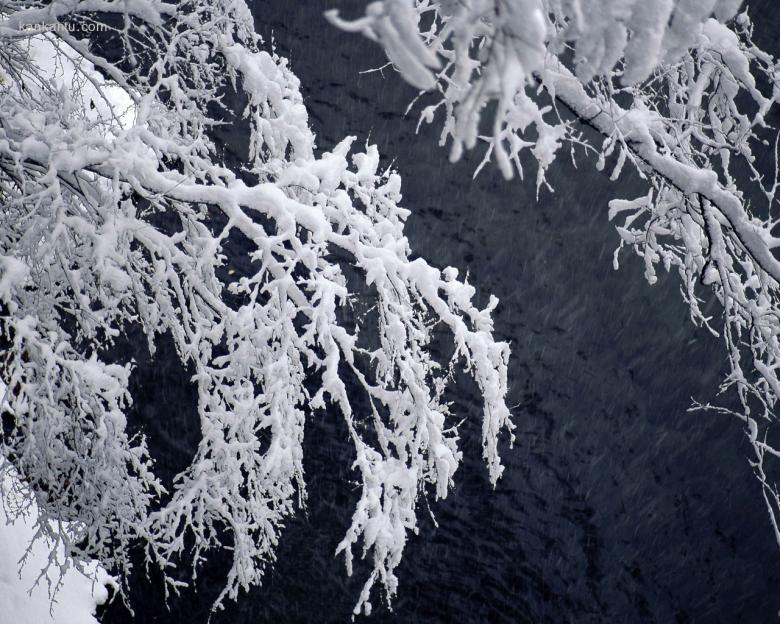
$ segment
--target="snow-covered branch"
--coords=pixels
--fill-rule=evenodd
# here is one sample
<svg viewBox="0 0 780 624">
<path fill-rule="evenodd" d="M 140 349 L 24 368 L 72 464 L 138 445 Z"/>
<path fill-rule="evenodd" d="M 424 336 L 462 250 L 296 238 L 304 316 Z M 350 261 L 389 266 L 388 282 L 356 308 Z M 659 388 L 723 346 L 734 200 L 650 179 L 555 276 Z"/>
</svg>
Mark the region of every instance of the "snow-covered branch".
<svg viewBox="0 0 780 624">
<path fill-rule="evenodd" d="M 0 367 L 6 386 L 1 450 L 36 493 L 41 515 L 70 524 L 38 523 L 74 557 L 97 557 L 112 573 L 128 574 L 130 547 L 141 543 L 150 561 L 166 572 L 191 549 L 195 570 L 208 549 L 230 546 L 234 562 L 216 605 L 259 582 L 274 553 L 283 520 L 305 501 L 302 447 L 306 417 L 331 404 L 346 420 L 363 489 L 349 532 L 338 548 L 351 563 L 352 546 L 361 541 L 373 568 L 355 611 L 370 610 L 371 589 L 378 580 L 391 598 L 407 534 L 416 528 L 416 505 L 431 484 L 435 497 L 446 496 L 460 460 L 457 429 L 443 394 L 457 365 L 471 373 L 484 397 L 483 449 L 493 483 L 501 476 L 498 436 L 513 429 L 506 404 L 508 345 L 492 339 L 494 298 L 484 310 L 472 303 L 476 291 L 451 268 L 441 271 L 410 255 L 397 173 L 380 170 L 378 150 L 353 151 L 350 137 L 317 158 L 298 83 L 282 59 L 262 51 L 243 1 L 164 3 L 143 0 L 111 1 L 0 2 L 0 202 L 0 331 L 7 346 Z M 105 361 L 105 348 L 130 324 L 142 327 L 152 351 L 159 335 L 170 334 L 180 359 L 193 371 L 202 436 L 195 458 L 167 493 L 154 473 L 144 438 L 127 434 L 128 383 L 132 364 Z M 222 103 L 233 90 L 247 103 L 241 114 L 252 132 L 244 171 L 232 171 L 221 162 L 210 131 L 231 114 Z M 231 275 L 224 245 L 238 236 L 251 247 L 252 273 Z M 455 348 L 451 360 L 440 361 L 431 347 L 433 331 L 449 331 Z M 347 321 L 356 295 L 371 297 L 375 305 L 355 322 Z M 53 68 L 35 56 L 40 45 L 57 51 Z M 89 38 L 79 36 L 79 27 L 96 22 L 106 27 Z M 57 22 L 70 27 L 41 33 L 28 26 Z M 369 398 L 369 413 L 356 408 L 358 392 Z"/>
<path fill-rule="evenodd" d="M 721 389 L 735 387 L 742 407 L 738 413 L 755 453 L 752 464 L 761 483 L 779 545 L 780 497 L 768 461 L 779 456 L 769 434 L 780 393 L 780 261 L 775 253 L 780 243 L 777 233 L 778 131 L 765 123 L 780 98 L 780 66 L 772 56 L 755 45 L 750 18 L 739 0 L 649 0 L 634 3 L 615 0 L 468 0 L 464 2 L 390 0 L 369 4 L 365 17 L 349 23 L 330 11 L 328 19 L 346 30 L 358 31 L 379 42 L 404 78 L 437 100 L 420 111 L 420 121 L 430 123 L 443 112 L 442 146 L 449 142 L 453 161 L 481 142 L 487 147 L 479 169 L 493 159 L 507 178 L 522 172 L 521 157 L 526 152 L 538 165 L 537 189 L 546 183 L 545 174 L 563 147 L 584 148 L 600 169 L 613 162 L 612 180 L 628 167 L 647 182 L 647 193 L 639 197 L 611 201 L 609 219 L 619 219 L 620 248 L 631 247 L 644 261 L 647 280 L 654 284 L 658 266 L 677 271 L 692 320 L 724 338 L 730 369 Z M 703 315 L 701 301 L 714 295 L 723 306 L 720 323 Z M 762 156 L 774 161 L 774 171 L 758 165 Z M 694 404 L 694 409 L 727 409 Z"/>
</svg>

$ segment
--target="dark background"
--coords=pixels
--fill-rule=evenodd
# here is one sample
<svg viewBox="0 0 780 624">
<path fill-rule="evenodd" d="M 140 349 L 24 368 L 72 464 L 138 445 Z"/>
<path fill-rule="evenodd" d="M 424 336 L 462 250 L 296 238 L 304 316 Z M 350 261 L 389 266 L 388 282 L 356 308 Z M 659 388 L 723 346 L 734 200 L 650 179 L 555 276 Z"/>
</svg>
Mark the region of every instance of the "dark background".
<svg viewBox="0 0 780 624">
<path fill-rule="evenodd" d="M 324 22 L 322 11 L 337 6 L 350 18 L 363 13 L 364 1 L 250 2 L 260 34 L 289 60 L 300 81 L 319 149 L 326 151 L 349 133 L 364 143 L 368 137 L 403 176 L 404 205 L 413 211 L 406 228 L 412 247 L 440 268 L 450 264 L 466 271 L 484 298 L 492 292 L 502 300 L 495 317 L 497 336 L 512 342 L 510 405 L 514 405 L 517 445 L 504 451 L 506 474 L 493 491 L 480 458 L 480 403 L 472 385 L 459 385 L 457 400 L 465 459 L 448 500 L 430 503 L 439 526 L 435 527 L 422 503 L 420 535 L 411 537 L 398 573 L 401 587 L 390 611 L 375 597 L 375 613 L 367 622 L 769 622 L 778 621 L 780 558 L 758 485 L 747 462 L 749 451 L 736 420 L 714 414 L 687 412 L 692 400 L 713 401 L 726 364 L 721 342 L 691 324 L 674 274 L 649 287 L 640 260 L 625 253 L 620 271 L 612 270 L 612 253 L 619 240 L 606 215 L 608 199 L 641 194 L 633 179 L 613 183 L 583 158 L 576 169 L 563 157 L 550 171 L 554 192 L 535 195 L 535 169 L 529 165 L 526 179 L 507 182 L 490 166 L 472 181 L 481 152 L 452 165 L 438 142 L 439 125 L 425 126 L 415 135 L 416 115 L 402 116 L 414 93 L 392 70 L 361 74 L 386 62 L 380 49 L 360 36 L 341 33 Z M 333 552 L 348 526 L 357 491 L 353 482 L 350 442 L 337 414 L 322 414 L 309 421 L 305 443 L 309 507 L 289 522 L 264 585 L 211 618 L 216 623 L 347 622 L 368 570 L 358 565 L 351 579 Z M 154 361 L 142 360 L 133 378 L 138 415 L 152 441 L 161 470 L 175 473 L 198 438 L 192 395 L 171 351 L 164 344 Z M 219 590 L 224 561 L 217 560 L 199 577 L 198 592 L 186 592 L 166 610 L 154 583 L 139 581 L 134 592 L 135 622 L 206 622 L 209 606 Z M 779 15 L 768 0 L 751 3 L 761 45 L 774 51 Z M 103 617 L 110 624 L 133 620 L 115 603 Z"/>
</svg>

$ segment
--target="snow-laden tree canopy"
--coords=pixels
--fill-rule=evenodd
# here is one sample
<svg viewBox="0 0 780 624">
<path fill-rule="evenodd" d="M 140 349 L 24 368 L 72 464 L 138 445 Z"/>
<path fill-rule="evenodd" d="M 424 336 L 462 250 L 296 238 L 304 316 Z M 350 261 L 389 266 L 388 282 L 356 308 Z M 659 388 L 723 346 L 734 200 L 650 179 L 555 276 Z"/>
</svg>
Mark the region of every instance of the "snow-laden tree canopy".
<svg viewBox="0 0 780 624">
<path fill-rule="evenodd" d="M 720 390 L 735 389 L 742 407 L 738 412 L 695 402 L 693 409 L 707 408 L 731 413 L 741 420 L 755 454 L 750 462 L 759 480 L 779 545 L 780 494 L 770 468 L 780 453 L 771 436 L 780 390 L 780 261 L 778 257 L 778 131 L 766 122 L 780 99 L 780 64 L 754 43 L 749 11 L 740 13 L 741 0 L 390 0 L 368 4 L 365 17 L 348 22 L 332 10 L 327 17 L 342 29 L 360 32 L 382 44 L 390 60 L 407 81 L 427 93 L 419 121 L 431 123 L 443 117 L 441 145 L 450 144 L 451 158 L 457 161 L 465 150 L 485 145 L 482 167 L 493 160 L 508 179 L 522 170 L 523 156 L 537 163 L 537 188 L 546 185 L 545 174 L 565 145 L 573 156 L 581 147 L 599 168 L 611 167 L 614 180 L 628 167 L 646 181 L 647 194 L 610 201 L 609 219 L 619 219 L 620 242 L 614 262 L 625 247 L 642 257 L 648 282 L 655 283 L 659 268 L 677 272 L 692 320 L 724 339 L 730 370 Z M 707 318 L 700 303 L 714 295 L 723 306 L 721 319 Z M 775 163 L 773 168 L 757 164 L 761 157 Z"/>
<path fill-rule="evenodd" d="M 355 610 L 371 611 L 371 588 L 378 582 L 391 597 L 397 586 L 395 573 L 422 496 L 446 497 L 460 460 L 457 424 L 444 395 L 457 366 L 471 373 L 484 398 L 482 443 L 491 481 L 500 478 L 499 437 L 512 431 L 506 404 L 508 345 L 492 339 L 493 298 L 484 310 L 472 303 L 476 291 L 451 268 L 440 270 L 409 254 L 398 174 L 380 168 L 376 147 L 355 150 L 349 137 L 318 158 L 298 82 L 283 59 L 263 49 L 242 0 L 190 1 L 174 4 L 151 0 L 0 0 L 0 377 L 7 385 L 2 401 L 0 452 L 34 491 L 39 511 L 38 532 L 78 562 L 93 558 L 122 578 L 131 570 L 130 548 L 139 544 L 175 587 L 174 568 L 186 554 L 195 572 L 210 549 L 229 547 L 233 562 L 216 606 L 259 582 L 273 556 L 283 522 L 306 498 L 302 451 L 306 419 L 313 414 L 341 413 L 354 446 L 354 469 L 363 487 L 348 532 L 338 547 L 349 567 L 356 547 L 370 560 L 370 573 Z M 130 362 L 107 361 L 104 350 L 130 326 L 141 327 L 152 353 L 161 334 L 169 334 L 196 387 L 202 438 L 192 462 L 166 491 L 157 476 L 143 436 L 128 433 Z M 231 117 L 222 100 L 231 91 L 246 105 L 238 114 L 251 133 L 248 155 L 240 171 L 226 168 L 213 137 L 214 127 Z M 224 246 L 237 238 L 250 249 L 253 272 L 234 274 Z M 435 332 L 450 335 L 452 353 L 438 359 L 431 343 Z"/>
</svg>

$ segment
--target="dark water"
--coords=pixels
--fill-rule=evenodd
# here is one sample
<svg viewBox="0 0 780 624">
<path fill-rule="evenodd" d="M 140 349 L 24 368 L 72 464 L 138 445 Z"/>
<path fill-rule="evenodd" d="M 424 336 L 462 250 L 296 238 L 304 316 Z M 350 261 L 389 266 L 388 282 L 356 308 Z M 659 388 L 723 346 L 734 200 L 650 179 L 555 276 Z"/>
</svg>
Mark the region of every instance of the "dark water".
<svg viewBox="0 0 780 624">
<path fill-rule="evenodd" d="M 673 276 L 649 287 L 638 259 L 627 256 L 620 272 L 612 271 L 612 252 L 618 239 L 605 214 L 609 198 L 631 196 L 636 181 L 611 182 L 584 160 L 578 170 L 561 160 L 550 177 L 556 192 L 535 198 L 534 169 L 527 180 L 507 183 L 488 167 L 474 182 L 471 175 L 481 154 L 452 166 L 437 142 L 437 128 L 425 127 L 415 136 L 416 119 L 400 115 L 414 94 L 397 76 L 358 73 L 385 63 L 380 50 L 359 37 L 338 32 L 324 22 L 321 11 L 338 4 L 349 17 L 361 13 L 365 3 L 336 0 L 299 2 L 253 2 L 258 30 L 286 56 L 300 79 L 320 149 L 328 149 L 348 133 L 374 142 L 403 175 L 405 205 L 412 210 L 407 232 L 413 247 L 435 265 L 460 267 L 485 296 L 492 292 L 502 300 L 496 316 L 497 333 L 512 343 L 511 388 L 518 442 L 504 453 L 508 470 L 496 489 L 491 491 L 479 454 L 479 405 L 472 387 L 463 385 L 456 400 L 460 415 L 468 417 L 462 432 L 465 457 L 450 498 L 431 505 L 439 526 L 435 528 L 423 506 L 421 535 L 411 538 L 398 573 L 402 583 L 392 613 L 382 606 L 368 622 L 774 622 L 780 607 L 780 558 L 737 422 L 714 415 L 687 413 L 691 400 L 713 401 L 724 369 L 722 344 L 690 324 Z M 351 580 L 333 553 L 347 527 L 356 493 L 349 481 L 350 446 L 338 416 L 325 414 L 310 423 L 305 442 L 309 508 L 289 523 L 266 583 L 211 620 L 216 623 L 347 622 L 366 572 L 359 566 Z M 197 440 L 183 377 L 163 350 L 156 361 L 141 367 L 135 378 L 140 414 L 151 437 L 157 437 L 163 467 L 172 470 L 185 458 L 183 440 Z M 186 594 L 165 611 L 154 588 L 140 582 L 135 598 L 138 622 L 204 622 L 219 582 L 219 562 L 201 576 L 198 595 Z M 772 0 L 752 3 L 764 46 L 779 48 L 772 40 L 779 19 L 769 17 Z M 131 619 L 122 609 L 112 606 L 104 621 L 117 624 Z"/>
</svg>

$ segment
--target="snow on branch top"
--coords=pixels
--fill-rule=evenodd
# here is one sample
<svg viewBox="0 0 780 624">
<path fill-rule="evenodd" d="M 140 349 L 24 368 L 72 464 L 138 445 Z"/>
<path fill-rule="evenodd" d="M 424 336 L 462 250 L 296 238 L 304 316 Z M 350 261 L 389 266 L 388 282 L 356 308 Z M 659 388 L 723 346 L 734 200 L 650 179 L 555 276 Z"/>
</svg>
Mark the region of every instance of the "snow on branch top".
<svg viewBox="0 0 780 624">
<path fill-rule="evenodd" d="M 503 47 L 502 62 L 514 64 L 521 77 L 529 77 L 542 66 L 547 50 L 560 51 L 569 43 L 574 47 L 576 75 L 586 83 L 595 76 L 610 73 L 619 62 L 624 62 L 623 83 L 632 84 L 645 80 L 660 63 L 677 61 L 696 40 L 706 20 L 713 16 L 723 22 L 734 18 L 743 0 L 470 0 L 462 2 L 443 0 L 383 0 L 368 4 L 365 17 L 354 21 L 344 21 L 336 8 L 325 13 L 329 20 L 346 31 L 360 32 L 383 45 L 389 57 L 409 83 L 424 90 L 433 89 L 436 83 L 436 71 L 442 67 L 439 55 L 449 59 L 448 46 L 465 52 L 471 44 L 489 35 L 490 45 Z M 420 35 L 420 18 L 425 23 L 434 23 L 434 29 Z M 483 50 L 485 57 L 493 50 Z"/>
<path fill-rule="evenodd" d="M 390 61 L 410 84 L 422 90 L 441 93 L 441 101 L 422 110 L 421 121 L 431 122 L 437 110 L 444 107 L 445 117 L 441 145 L 451 139 L 451 159 L 457 160 L 481 140 L 488 144 L 483 165 L 493 159 L 508 179 L 523 169 L 517 155 L 529 148 L 539 166 L 538 187 L 544 183 L 544 174 L 568 133 L 564 127 L 547 119 L 550 108 L 538 105 L 528 94 L 550 63 L 569 58 L 569 66 L 584 84 L 598 77 L 619 75 L 622 85 L 631 86 L 647 80 L 658 66 L 676 62 L 697 42 L 710 18 L 725 21 L 736 16 L 741 0 L 471 0 L 454 2 L 447 0 L 387 0 L 368 4 L 365 17 L 352 21 L 343 20 L 336 9 L 326 12 L 327 19 L 346 31 L 359 32 L 383 45 Z M 483 113 L 492 100 L 499 104 L 492 122 L 492 136 L 484 136 Z M 531 127 L 539 136 L 531 142 L 521 136 Z"/>
</svg>

